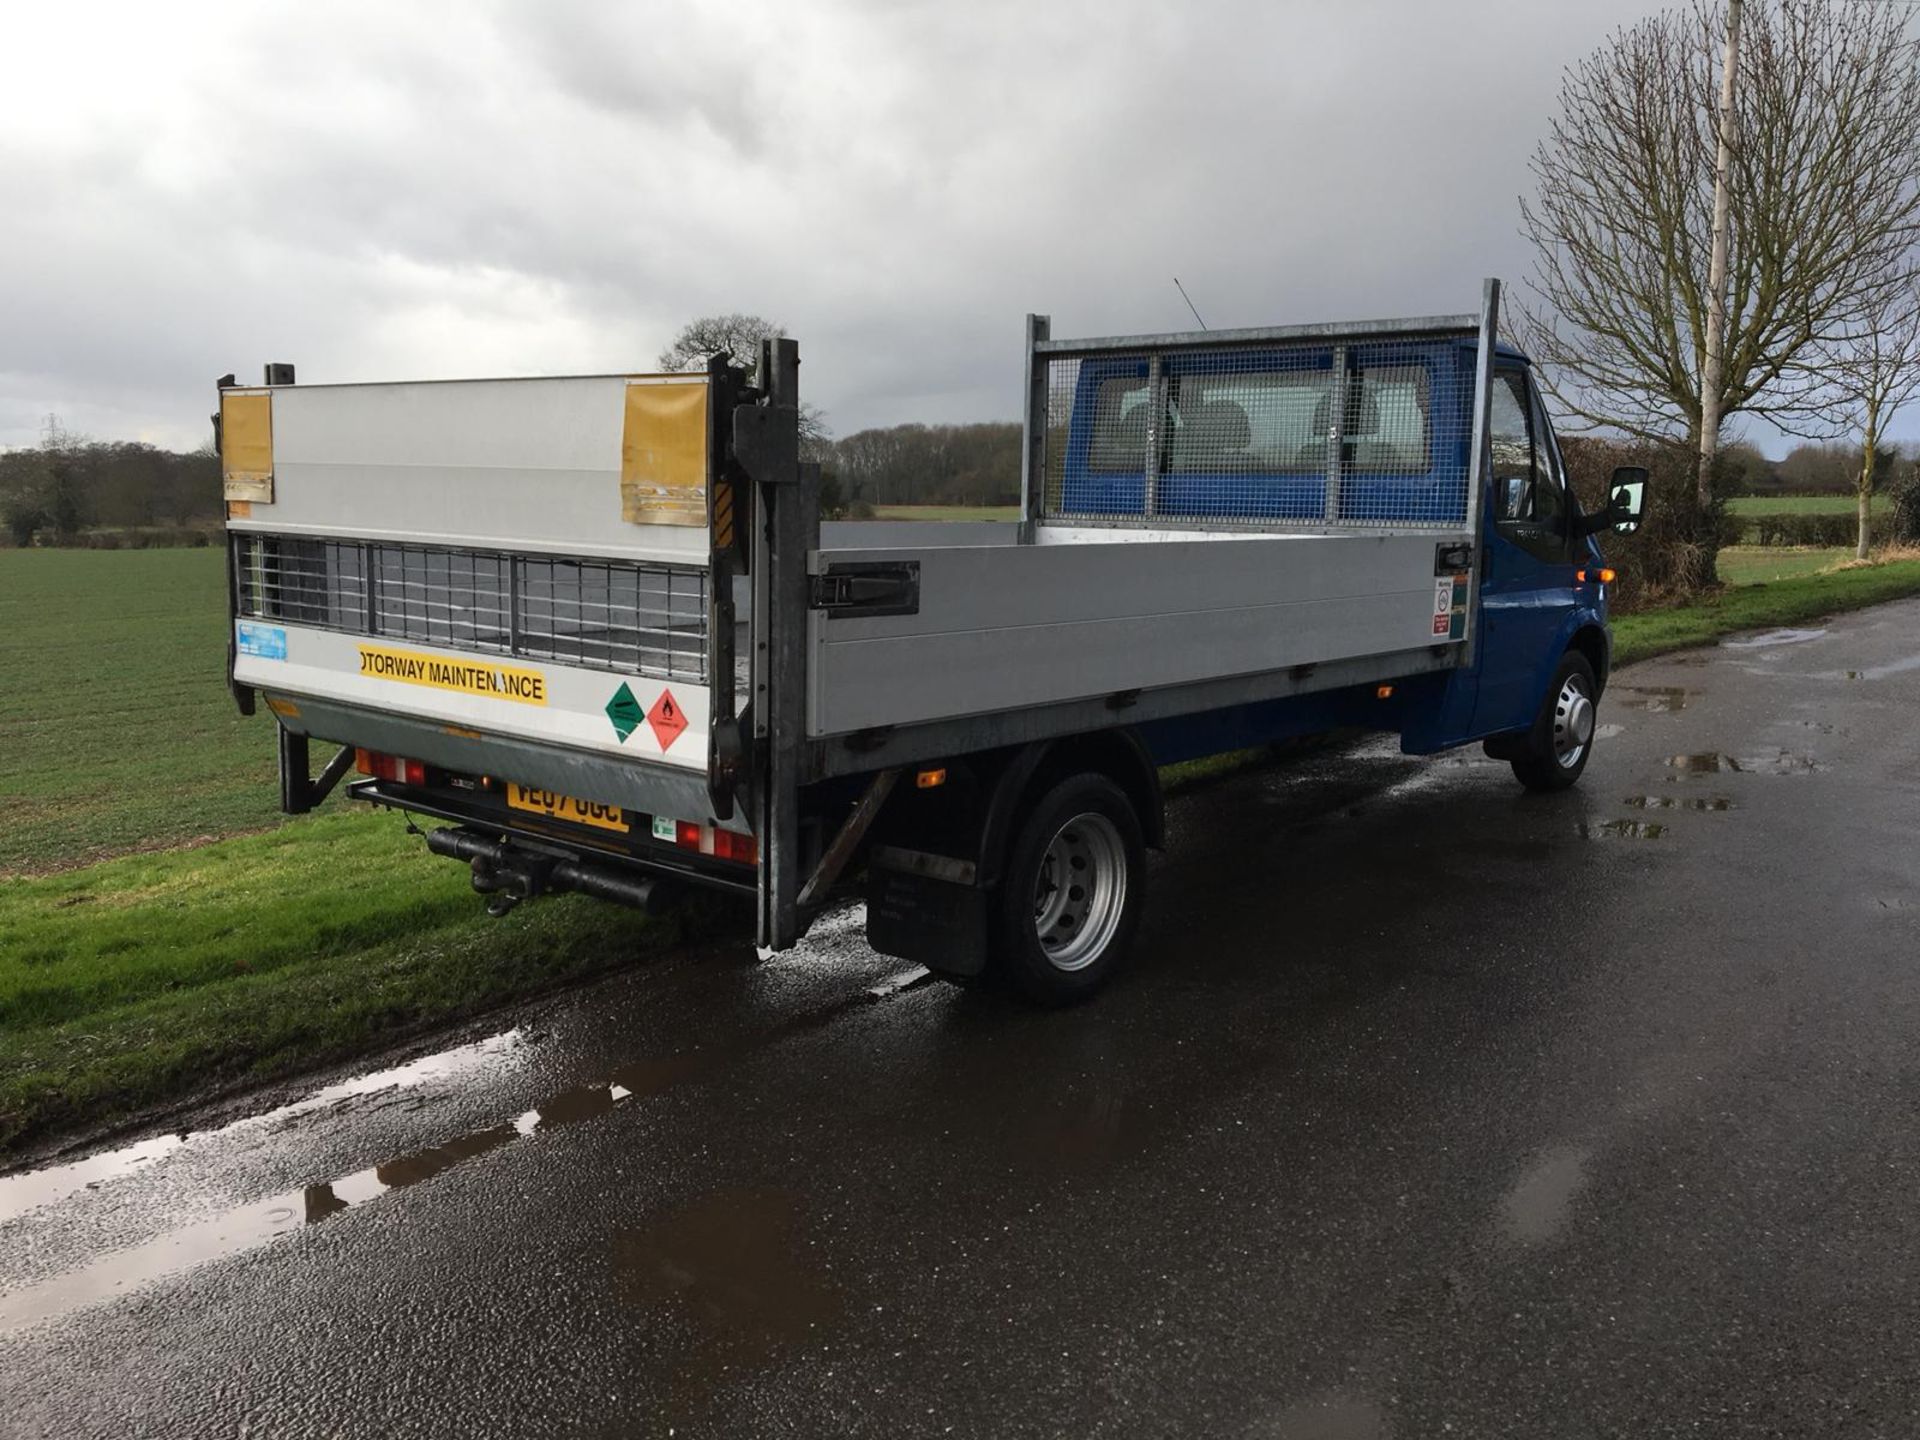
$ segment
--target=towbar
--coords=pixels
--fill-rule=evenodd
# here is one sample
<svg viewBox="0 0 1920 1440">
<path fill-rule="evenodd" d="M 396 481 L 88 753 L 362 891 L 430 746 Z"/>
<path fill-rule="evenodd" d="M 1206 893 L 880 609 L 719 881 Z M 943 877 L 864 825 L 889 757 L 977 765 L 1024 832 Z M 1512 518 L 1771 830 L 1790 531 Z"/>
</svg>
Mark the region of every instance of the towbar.
<svg viewBox="0 0 1920 1440">
<path fill-rule="evenodd" d="M 575 892 L 622 904 L 649 914 L 660 914 L 671 901 L 671 888 L 651 878 L 627 874 L 613 867 L 549 856 L 512 847 L 506 842 L 463 827 L 445 827 L 428 832 L 427 845 L 433 853 L 470 862 L 473 887 L 480 894 L 505 896 L 517 902 L 547 893 Z"/>
</svg>

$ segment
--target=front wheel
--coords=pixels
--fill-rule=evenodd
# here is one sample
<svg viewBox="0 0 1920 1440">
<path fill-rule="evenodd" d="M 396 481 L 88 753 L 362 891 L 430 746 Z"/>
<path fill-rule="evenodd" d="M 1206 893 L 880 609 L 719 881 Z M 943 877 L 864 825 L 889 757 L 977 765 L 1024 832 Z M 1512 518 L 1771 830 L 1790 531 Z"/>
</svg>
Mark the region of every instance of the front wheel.
<svg viewBox="0 0 1920 1440">
<path fill-rule="evenodd" d="M 1105 984 L 1124 959 L 1138 922 L 1145 882 L 1145 848 L 1139 819 L 1123 791 L 1105 775 L 1089 773 L 1069 777 L 1048 790 L 1030 811 L 1013 841 L 997 904 L 994 958 L 999 975 L 1027 997 L 1042 1004 L 1061 1005 L 1084 999 Z"/>
<path fill-rule="evenodd" d="M 1523 753 L 1512 760 L 1513 772 L 1525 787 L 1538 793 L 1566 790 L 1578 781 L 1592 753 L 1596 720 L 1596 686 L 1592 668 L 1584 656 L 1570 651 L 1561 659 Z"/>
</svg>

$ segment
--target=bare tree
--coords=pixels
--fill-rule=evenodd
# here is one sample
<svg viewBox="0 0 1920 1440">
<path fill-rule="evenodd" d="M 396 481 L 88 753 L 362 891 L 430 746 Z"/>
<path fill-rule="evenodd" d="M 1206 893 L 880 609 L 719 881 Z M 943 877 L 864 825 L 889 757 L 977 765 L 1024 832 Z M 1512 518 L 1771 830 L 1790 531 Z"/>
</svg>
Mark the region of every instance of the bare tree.
<svg viewBox="0 0 1920 1440">
<path fill-rule="evenodd" d="M 1700 444 L 1707 336 L 1724 15 L 1719 4 L 1698 0 L 1622 30 L 1564 75 L 1561 114 L 1531 160 L 1535 194 L 1522 202 L 1523 231 L 1535 246 L 1531 303 L 1516 307 L 1516 328 L 1575 428 L 1623 430 L 1644 438 Z M 1762 413 L 1789 427 L 1820 408 L 1822 381 L 1800 362 L 1817 347 L 1853 332 L 1877 278 L 1908 248 L 1920 223 L 1920 45 L 1906 33 L 1902 12 L 1870 0 L 1748 0 L 1738 54 L 1729 164 L 1725 326 L 1716 413 Z M 1709 500 L 1704 466 L 1699 500 Z"/>
<path fill-rule="evenodd" d="M 1859 462 L 1853 474 L 1858 518 L 1856 558 L 1868 559 L 1871 509 L 1885 434 L 1898 410 L 1920 390 L 1920 270 L 1905 265 L 1887 276 L 1864 308 L 1855 334 L 1820 347 L 1813 370 L 1829 386 L 1831 414 L 1860 436 Z"/>
<path fill-rule="evenodd" d="M 710 357 L 724 352 L 749 368 L 757 363 L 762 342 L 787 335 L 782 324 L 751 314 L 731 313 L 697 318 L 687 323 L 657 358 L 662 371 L 681 372 L 703 369 Z M 803 451 L 814 452 L 832 436 L 822 409 L 803 401 L 800 408 L 799 427 Z"/>
</svg>

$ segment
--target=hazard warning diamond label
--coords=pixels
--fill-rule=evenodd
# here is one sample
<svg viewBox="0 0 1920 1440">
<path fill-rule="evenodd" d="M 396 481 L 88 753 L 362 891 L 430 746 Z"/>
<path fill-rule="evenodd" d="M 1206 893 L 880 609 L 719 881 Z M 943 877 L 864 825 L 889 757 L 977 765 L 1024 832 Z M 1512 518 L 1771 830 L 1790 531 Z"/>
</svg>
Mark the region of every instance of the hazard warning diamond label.
<svg viewBox="0 0 1920 1440">
<path fill-rule="evenodd" d="M 663 752 L 669 748 L 687 727 L 688 722 L 680 706 L 674 698 L 670 690 L 663 690 L 645 716 Z"/>
</svg>

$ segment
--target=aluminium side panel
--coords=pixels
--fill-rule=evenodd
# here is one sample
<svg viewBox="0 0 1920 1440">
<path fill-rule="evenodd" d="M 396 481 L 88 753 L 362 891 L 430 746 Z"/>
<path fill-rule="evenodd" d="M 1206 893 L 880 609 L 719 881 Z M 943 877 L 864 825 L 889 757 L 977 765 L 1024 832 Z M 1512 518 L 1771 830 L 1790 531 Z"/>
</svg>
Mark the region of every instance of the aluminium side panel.
<svg viewBox="0 0 1920 1440">
<path fill-rule="evenodd" d="M 985 714 L 1398 652 L 1437 643 L 1436 537 L 1429 535 L 1263 536 L 1140 544 L 1097 544 L 823 552 L 817 564 L 914 558 L 920 565 L 919 610 L 911 615 L 822 618 L 816 643 L 809 733 L 816 737 Z"/>
</svg>

